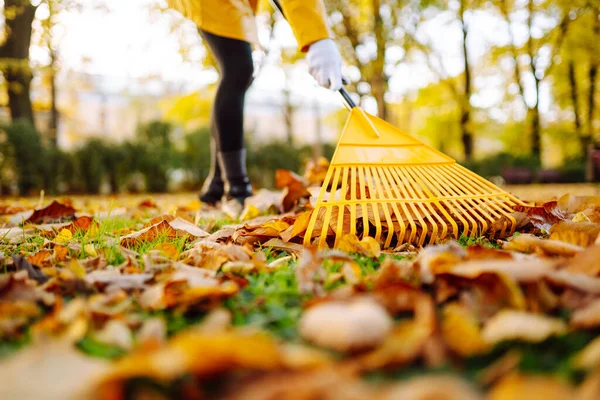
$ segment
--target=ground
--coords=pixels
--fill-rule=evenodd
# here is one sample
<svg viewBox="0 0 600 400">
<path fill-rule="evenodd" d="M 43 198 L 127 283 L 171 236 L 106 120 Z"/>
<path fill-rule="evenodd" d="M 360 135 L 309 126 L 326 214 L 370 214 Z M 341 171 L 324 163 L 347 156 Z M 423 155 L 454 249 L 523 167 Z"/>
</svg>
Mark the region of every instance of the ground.
<svg viewBox="0 0 600 400">
<path fill-rule="evenodd" d="M 370 398 L 393 399 L 518 399 L 522 398 L 591 399 L 599 398 L 600 254 L 600 199 L 597 185 L 558 185 L 508 188 L 522 198 L 546 203 L 520 214 L 520 228 L 514 235 L 493 241 L 485 237 L 447 239 L 421 250 L 408 245 L 384 250 L 371 238 L 344 237 L 338 251 L 303 249 L 293 232 L 306 208 L 281 213 L 280 194 L 262 195 L 254 208 L 214 210 L 199 203 L 194 194 L 93 197 L 6 199 L 0 203 L 0 336 L 0 398 L 102 398 L 351 399 Z"/>
</svg>

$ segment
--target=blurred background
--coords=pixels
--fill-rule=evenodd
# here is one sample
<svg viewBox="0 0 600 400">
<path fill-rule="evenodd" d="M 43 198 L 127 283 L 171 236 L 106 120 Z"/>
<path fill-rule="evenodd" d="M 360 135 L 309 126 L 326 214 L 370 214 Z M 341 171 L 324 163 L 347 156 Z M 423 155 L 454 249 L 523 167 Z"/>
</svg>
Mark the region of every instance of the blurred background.
<svg viewBox="0 0 600 400">
<path fill-rule="evenodd" d="M 600 132 L 600 76 L 600 0 L 326 0 L 330 22 L 346 64 L 343 71 L 351 81 L 349 88 L 363 108 L 448 154 L 476 172 L 499 183 L 555 183 L 595 181 L 600 175 L 600 153 L 597 149 Z M 43 189 L 51 193 L 109 193 L 196 190 L 208 174 L 211 101 L 219 74 L 194 25 L 167 7 L 163 0 L 1 0 L 2 16 L 0 54 L 0 195 L 34 194 Z M 331 156 L 347 115 L 337 94 L 318 88 L 310 76 L 287 23 L 263 0 L 257 20 L 261 44 L 254 51 L 257 75 L 247 98 L 246 121 L 250 173 L 256 185 L 270 187 L 276 167 L 302 171 L 305 160 Z"/>
</svg>

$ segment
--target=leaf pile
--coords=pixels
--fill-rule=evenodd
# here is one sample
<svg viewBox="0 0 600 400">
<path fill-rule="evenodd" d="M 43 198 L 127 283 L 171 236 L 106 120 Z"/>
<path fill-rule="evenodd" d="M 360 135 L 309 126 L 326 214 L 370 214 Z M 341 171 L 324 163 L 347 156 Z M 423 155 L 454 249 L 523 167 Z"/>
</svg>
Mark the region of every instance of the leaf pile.
<svg viewBox="0 0 600 400">
<path fill-rule="evenodd" d="M 383 244 L 370 237 L 343 236 L 338 250 L 317 251 L 300 246 L 310 212 L 304 178 L 285 172 L 278 172 L 283 192 L 263 192 L 251 200 L 239 219 L 179 196 L 109 200 L 61 199 L 39 208 L 25 200 L 15 204 L 0 204 L 0 338 L 0 398 L 97 399 L 153 398 L 214 399 L 575 399 L 600 399 L 600 198 L 569 196 L 520 211 L 520 232 L 505 240 L 463 238 L 419 249 L 406 244 L 392 251 L 382 250 Z"/>
</svg>

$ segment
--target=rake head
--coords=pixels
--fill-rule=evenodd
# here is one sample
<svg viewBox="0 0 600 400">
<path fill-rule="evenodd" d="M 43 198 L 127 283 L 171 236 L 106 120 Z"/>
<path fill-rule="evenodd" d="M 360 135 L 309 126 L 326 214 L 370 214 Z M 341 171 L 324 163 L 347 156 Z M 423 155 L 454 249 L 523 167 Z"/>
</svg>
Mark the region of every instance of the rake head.
<svg viewBox="0 0 600 400">
<path fill-rule="evenodd" d="M 374 237 L 387 248 L 405 243 L 421 246 L 427 243 L 431 244 L 449 235 L 455 237 L 484 235 L 502 237 L 513 233 L 518 223 L 512 215 L 514 205 L 527 205 L 476 174 L 457 164 L 455 160 L 407 135 L 379 118 L 367 114 L 356 106 L 351 111 L 319 195 L 304 238 L 303 244 L 336 247 L 344 234 Z"/>
</svg>

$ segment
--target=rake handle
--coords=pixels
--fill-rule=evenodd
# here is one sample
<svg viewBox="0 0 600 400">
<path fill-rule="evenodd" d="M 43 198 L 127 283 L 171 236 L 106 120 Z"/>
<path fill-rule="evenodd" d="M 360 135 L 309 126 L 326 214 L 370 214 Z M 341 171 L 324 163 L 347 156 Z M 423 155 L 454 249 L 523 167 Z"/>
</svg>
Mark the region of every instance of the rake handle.
<svg viewBox="0 0 600 400">
<path fill-rule="evenodd" d="M 341 87 L 338 92 L 339 92 L 347 106 L 351 109 L 357 107 L 357 105 L 353 100 L 351 97 L 350 93 L 344 88 L 346 87 Z M 287 20 L 282 7 L 278 0 L 270 0 L 274 8 L 280 12 L 283 17 Z"/>
</svg>

